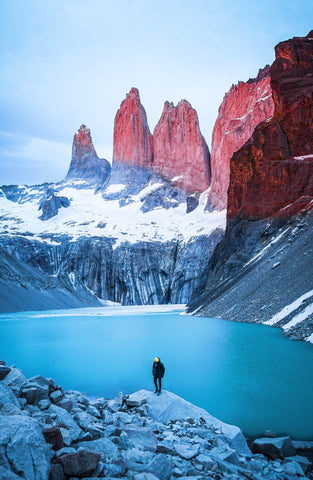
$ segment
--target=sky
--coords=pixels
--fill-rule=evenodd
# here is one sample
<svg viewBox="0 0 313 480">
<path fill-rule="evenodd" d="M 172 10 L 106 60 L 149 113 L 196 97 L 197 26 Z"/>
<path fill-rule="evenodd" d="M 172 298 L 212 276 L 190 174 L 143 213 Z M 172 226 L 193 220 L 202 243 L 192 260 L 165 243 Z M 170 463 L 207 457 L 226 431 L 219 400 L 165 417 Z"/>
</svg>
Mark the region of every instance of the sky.
<svg viewBox="0 0 313 480">
<path fill-rule="evenodd" d="M 313 0 L 213 0 L 20 0 L 0 0 L 0 184 L 31 184 L 60 180 L 66 175 L 70 162 L 73 136 L 82 123 L 90 129 L 94 145 L 99 156 L 112 160 L 114 118 L 121 103 L 132 86 L 139 89 L 141 101 L 146 111 L 151 132 L 160 118 L 165 100 L 177 103 L 185 97 L 197 111 L 201 130 L 210 148 L 213 127 L 224 95 L 232 85 L 256 76 L 259 69 L 274 61 L 274 45 L 295 36 L 305 36 L 313 27 Z"/>
</svg>

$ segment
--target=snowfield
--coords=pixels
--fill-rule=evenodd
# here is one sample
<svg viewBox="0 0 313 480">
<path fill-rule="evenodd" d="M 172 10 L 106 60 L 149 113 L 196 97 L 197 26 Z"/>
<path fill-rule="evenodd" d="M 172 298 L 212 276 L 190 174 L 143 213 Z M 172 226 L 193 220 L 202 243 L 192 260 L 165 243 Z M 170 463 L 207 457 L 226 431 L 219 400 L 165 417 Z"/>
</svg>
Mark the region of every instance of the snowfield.
<svg viewBox="0 0 313 480">
<path fill-rule="evenodd" d="M 105 191 L 96 193 L 88 184 L 81 181 L 66 182 L 58 191 L 56 195 L 68 197 L 71 205 L 67 208 L 60 208 L 57 215 L 47 220 L 43 221 L 39 218 L 42 212 L 38 210 L 42 196 L 42 192 L 39 187 L 23 187 L 23 197 L 18 202 L 10 200 L 0 191 L 0 233 L 8 235 L 20 235 L 47 243 L 58 243 L 57 235 L 68 235 L 73 242 L 82 236 L 96 236 L 116 239 L 115 248 L 123 242 L 135 243 L 139 241 L 160 241 L 164 242 L 175 238 L 186 242 L 193 237 L 204 234 L 208 235 L 217 228 L 225 229 L 226 223 L 226 210 L 222 211 L 209 213 L 204 211 L 205 201 L 205 193 L 201 196 L 199 206 L 193 211 L 186 215 L 186 203 L 181 203 L 175 208 L 168 209 L 160 207 L 145 213 L 140 209 L 144 196 L 161 186 L 157 183 L 146 187 L 138 194 L 129 196 L 125 205 L 121 206 L 118 199 L 104 199 L 102 193 L 110 194 L 121 192 L 126 185 L 120 184 L 110 184 Z"/>
</svg>

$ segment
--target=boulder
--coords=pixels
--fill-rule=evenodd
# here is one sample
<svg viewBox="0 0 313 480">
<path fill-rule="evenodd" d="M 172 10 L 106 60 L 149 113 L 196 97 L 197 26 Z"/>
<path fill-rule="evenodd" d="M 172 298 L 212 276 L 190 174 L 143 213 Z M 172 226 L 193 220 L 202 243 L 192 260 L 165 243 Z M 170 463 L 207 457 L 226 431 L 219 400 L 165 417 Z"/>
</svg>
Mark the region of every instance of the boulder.
<svg viewBox="0 0 313 480">
<path fill-rule="evenodd" d="M 23 374 L 20 369 L 13 368 L 12 367 L 10 372 L 5 378 L 2 382 L 5 385 L 10 387 L 16 395 L 18 395 L 20 390 L 21 385 L 25 382 L 26 382 L 26 378 Z"/>
<path fill-rule="evenodd" d="M 153 419 L 164 424 L 171 420 L 182 420 L 188 417 L 199 420 L 201 417 L 205 423 L 213 428 L 218 428 L 221 432 L 228 440 L 232 448 L 234 448 L 240 455 L 251 456 L 251 452 L 241 431 L 238 427 L 226 424 L 215 418 L 203 409 L 196 406 L 171 392 L 163 390 L 161 396 L 156 396 L 150 391 L 142 389 L 133 394 L 133 398 L 138 401 L 145 400 L 149 416 Z"/>
<path fill-rule="evenodd" d="M 49 400 L 49 384 L 48 380 L 40 376 L 38 376 L 28 380 L 21 385 L 20 392 L 19 394 L 21 398 L 25 398 L 28 404 L 32 405 L 36 405 L 41 400 Z"/>
<path fill-rule="evenodd" d="M 61 456 L 56 459 L 56 463 L 61 465 L 66 476 L 71 476 L 78 477 L 91 476 L 96 470 L 100 460 L 100 455 L 95 452 L 84 450 L 73 453 L 69 453 Z"/>
<path fill-rule="evenodd" d="M 0 385 L 0 407 L 2 407 L 7 404 L 11 404 L 20 409 L 20 405 L 16 397 L 10 388 L 8 387 L 2 382 Z"/>
<path fill-rule="evenodd" d="M 175 451 L 178 455 L 186 460 L 190 460 L 195 457 L 199 454 L 199 445 L 193 445 L 189 444 L 179 443 L 174 446 Z"/>
<path fill-rule="evenodd" d="M 10 471 L 12 469 L 24 478 L 28 480 L 48 480 L 50 468 L 49 455 L 49 449 L 38 424 L 34 419 L 28 417 L 18 416 L 14 416 L 6 417 L 0 416 L 0 465 L 4 468 Z"/>
<path fill-rule="evenodd" d="M 96 440 L 80 442 L 76 445 L 90 451 L 94 451 L 99 453 L 104 461 L 107 460 L 115 460 L 118 458 L 119 454 L 117 446 L 110 440 L 106 438 L 101 438 Z"/>
<path fill-rule="evenodd" d="M 296 456 L 286 457 L 284 460 L 284 464 L 290 462 L 296 462 L 299 464 L 302 469 L 304 474 L 306 473 L 309 468 L 312 464 L 311 463 L 306 457 L 298 455 L 294 455 Z"/>
<path fill-rule="evenodd" d="M 5 468 L 1 466 L 0 467 L 0 476 L 1 480 L 20 480 L 21 477 L 17 475 L 13 472 L 12 471 Z"/>
<path fill-rule="evenodd" d="M 76 413 L 73 417 L 77 424 L 84 430 L 85 430 L 89 427 L 88 426 L 92 425 L 95 420 L 92 416 L 85 412 L 80 412 L 82 413 Z"/>
<path fill-rule="evenodd" d="M 63 448 L 64 444 L 63 443 L 63 439 L 62 434 L 60 428 L 56 426 L 51 426 L 53 427 L 43 429 L 42 432 L 46 442 L 52 445 L 53 450 L 58 450 L 62 448 Z"/>
<path fill-rule="evenodd" d="M 131 443 L 136 447 L 140 447 L 145 450 L 155 452 L 157 448 L 157 439 L 153 432 L 150 428 L 144 427 L 140 425 L 135 425 L 125 425 L 122 429 L 123 432 L 127 433 L 128 438 Z"/>
<path fill-rule="evenodd" d="M 58 389 L 58 390 L 53 391 L 49 396 L 51 401 L 54 403 L 58 403 L 62 400 L 63 396 L 63 395 L 62 391 Z"/>
<path fill-rule="evenodd" d="M 139 473 L 135 475 L 134 476 L 134 480 L 158 480 L 158 477 L 157 477 L 151 473 L 147 472 L 141 472 L 143 473 Z"/>
<path fill-rule="evenodd" d="M 155 456 L 154 456 L 151 461 L 147 464 L 144 470 L 149 472 L 156 476 L 159 480 L 169 480 L 170 477 L 174 468 L 174 464 L 171 458 L 170 458 L 163 454 L 159 454 Z"/>
<path fill-rule="evenodd" d="M 69 431 L 72 441 L 74 441 L 78 439 L 80 435 L 81 431 L 80 427 L 78 426 L 70 414 L 65 410 L 55 405 L 51 405 L 47 411 L 51 417 L 55 419 L 55 420 L 59 425 L 60 426 L 64 427 Z"/>
<path fill-rule="evenodd" d="M 4 365 L 0 365 L 0 381 L 1 381 L 10 373 L 11 369 L 11 368 Z"/>
<path fill-rule="evenodd" d="M 279 437 L 275 438 L 262 438 L 254 440 L 252 444 L 252 453 L 261 453 L 273 459 L 273 460 L 277 459 L 291 456 L 295 455 L 295 450 L 292 443 L 290 437 Z"/>
</svg>

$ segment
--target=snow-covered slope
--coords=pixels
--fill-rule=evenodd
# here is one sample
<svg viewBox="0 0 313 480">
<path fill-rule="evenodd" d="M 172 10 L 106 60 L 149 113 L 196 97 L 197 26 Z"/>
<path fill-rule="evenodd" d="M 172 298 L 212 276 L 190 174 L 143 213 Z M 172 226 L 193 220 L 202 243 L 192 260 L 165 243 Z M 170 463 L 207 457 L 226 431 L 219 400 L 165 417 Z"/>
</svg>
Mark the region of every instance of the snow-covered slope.
<svg viewBox="0 0 313 480">
<path fill-rule="evenodd" d="M 187 241 L 196 236 L 210 233 L 218 228 L 225 229 L 226 211 L 209 213 L 204 210 L 205 198 L 200 198 L 199 207 L 186 215 L 186 202 L 173 205 L 173 208 L 156 207 L 150 211 L 144 212 L 142 207 L 147 197 L 162 187 L 165 183 L 157 182 L 151 182 L 137 194 L 129 195 L 123 198 L 123 191 L 128 187 L 124 184 L 111 184 L 104 190 L 97 190 L 95 186 L 83 181 L 76 180 L 47 186 L 32 186 L 2 187 L 0 199 L 0 231 L 2 235 L 20 235 L 48 243 L 55 242 L 55 236 L 68 235 L 73 242 L 82 236 L 92 237 L 96 236 L 114 239 L 115 247 L 125 242 L 134 243 L 141 241 L 167 241 L 178 238 Z M 40 218 L 41 214 L 39 207 L 48 190 L 53 190 L 56 197 L 66 197 L 70 203 L 69 207 L 59 209 L 56 215 L 44 221 Z"/>
</svg>

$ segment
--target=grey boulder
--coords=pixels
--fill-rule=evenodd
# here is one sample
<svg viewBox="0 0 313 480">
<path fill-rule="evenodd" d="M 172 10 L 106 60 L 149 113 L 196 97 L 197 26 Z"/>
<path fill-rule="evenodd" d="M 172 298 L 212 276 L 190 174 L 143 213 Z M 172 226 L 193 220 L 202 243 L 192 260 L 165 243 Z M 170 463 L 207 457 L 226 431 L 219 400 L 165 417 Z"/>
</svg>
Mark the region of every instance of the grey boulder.
<svg viewBox="0 0 313 480">
<path fill-rule="evenodd" d="M 274 460 L 277 459 L 282 459 L 285 457 L 293 456 L 296 453 L 290 437 L 279 437 L 275 438 L 262 438 L 254 440 L 252 447 L 252 453 L 261 453 L 269 457 Z"/>
<path fill-rule="evenodd" d="M 34 419 L 28 417 L 14 416 L 8 417 L 0 417 L 0 465 L 4 468 L 10 471 L 12 469 L 25 479 L 30 480 L 48 480 L 50 468 L 50 463 L 49 459 L 48 448 L 38 424 Z"/>
</svg>

